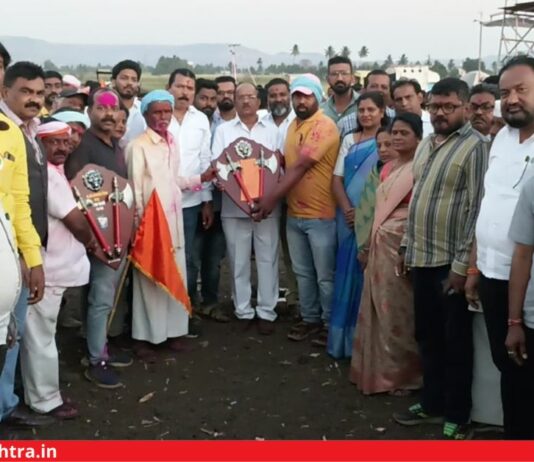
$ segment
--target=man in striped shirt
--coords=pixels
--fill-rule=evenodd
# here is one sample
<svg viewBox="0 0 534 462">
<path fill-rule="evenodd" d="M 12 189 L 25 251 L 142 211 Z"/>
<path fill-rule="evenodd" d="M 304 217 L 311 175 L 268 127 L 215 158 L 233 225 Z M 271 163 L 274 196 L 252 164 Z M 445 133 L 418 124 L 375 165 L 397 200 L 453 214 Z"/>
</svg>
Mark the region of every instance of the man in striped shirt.
<svg viewBox="0 0 534 462">
<path fill-rule="evenodd" d="M 413 284 L 415 316 L 415 334 L 421 351 L 424 385 L 421 402 L 413 406 L 405 413 L 394 415 L 397 422 L 407 425 L 444 420 L 444 437 L 452 439 L 463 439 L 469 436 L 469 421 L 471 408 L 472 344 L 471 316 L 463 292 L 477 217 L 483 192 L 483 179 L 488 159 L 488 144 L 480 133 L 474 130 L 468 121 L 467 105 L 469 89 L 466 83 L 454 78 L 445 78 L 433 87 L 428 107 L 435 133 L 422 141 L 416 153 L 413 165 L 415 182 L 406 231 L 399 254 L 397 270 L 401 277 L 409 267 Z"/>
</svg>

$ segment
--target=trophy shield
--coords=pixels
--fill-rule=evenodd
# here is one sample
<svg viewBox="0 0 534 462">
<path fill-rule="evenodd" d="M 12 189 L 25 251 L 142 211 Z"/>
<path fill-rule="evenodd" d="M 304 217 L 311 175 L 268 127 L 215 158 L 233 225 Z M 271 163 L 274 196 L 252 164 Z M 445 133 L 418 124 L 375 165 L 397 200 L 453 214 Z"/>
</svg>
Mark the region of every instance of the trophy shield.
<svg viewBox="0 0 534 462">
<path fill-rule="evenodd" d="M 282 156 L 279 151 L 274 151 L 251 139 L 240 137 L 226 147 L 218 158 L 214 161 L 213 165 L 217 170 L 217 176 L 218 180 L 224 188 L 224 193 L 242 210 L 248 215 L 251 216 L 255 200 L 259 199 L 275 187 L 279 180 L 281 172 L 281 162 Z"/>
<path fill-rule="evenodd" d="M 98 244 L 94 256 L 115 270 L 120 266 L 121 262 L 127 254 L 132 235 L 135 209 L 133 189 L 128 181 L 114 172 L 98 165 L 88 164 L 81 170 L 71 182 L 71 187 L 78 206 L 84 215 Z"/>
</svg>

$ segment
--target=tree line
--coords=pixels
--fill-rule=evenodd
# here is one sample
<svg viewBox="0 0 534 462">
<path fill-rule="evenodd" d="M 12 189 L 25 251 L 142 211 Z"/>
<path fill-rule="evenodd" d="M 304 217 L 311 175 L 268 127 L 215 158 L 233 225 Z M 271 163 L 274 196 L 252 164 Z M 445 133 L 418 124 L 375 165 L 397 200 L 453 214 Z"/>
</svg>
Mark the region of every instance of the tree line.
<svg viewBox="0 0 534 462">
<path fill-rule="evenodd" d="M 256 65 L 245 68 L 239 67 L 239 73 L 245 73 L 267 75 L 295 74 L 309 72 L 317 73 L 322 79 L 326 77 L 326 64 L 329 59 L 337 55 L 351 58 L 352 50 L 347 46 L 343 46 L 339 52 L 330 44 L 324 51 L 325 60 L 316 64 L 306 59 L 298 59 L 301 53 L 298 44 L 294 44 L 290 52 L 293 63 L 271 64 L 265 68 L 262 57 L 258 58 Z M 460 68 L 467 72 L 479 69 L 479 58 L 465 58 L 459 67 L 452 58 L 445 64 L 428 56 L 424 62 L 418 61 L 411 61 L 404 52 L 396 61 L 390 53 L 382 63 L 365 61 L 369 54 L 368 46 L 362 46 L 357 53 L 359 61 L 354 62 L 354 67 L 361 70 L 386 69 L 395 65 L 427 65 L 433 71 L 439 74 L 441 78 L 448 76 L 459 77 Z M 155 66 L 151 66 L 140 64 L 145 72 L 154 75 L 168 75 L 176 68 L 188 68 L 200 75 L 211 75 L 231 72 L 232 66 L 231 61 L 225 66 L 219 66 L 211 64 L 193 64 L 188 61 L 177 56 L 160 56 Z M 111 68 L 111 66 L 100 64 L 96 66 L 90 66 L 82 64 L 75 66 L 56 66 L 52 61 L 46 60 L 43 67 L 47 70 L 57 70 L 64 73 L 71 73 L 77 75 L 87 75 L 103 68 Z M 493 62 L 490 69 L 487 69 L 485 63 L 481 61 L 481 71 L 495 74 L 498 70 L 497 62 Z"/>
</svg>

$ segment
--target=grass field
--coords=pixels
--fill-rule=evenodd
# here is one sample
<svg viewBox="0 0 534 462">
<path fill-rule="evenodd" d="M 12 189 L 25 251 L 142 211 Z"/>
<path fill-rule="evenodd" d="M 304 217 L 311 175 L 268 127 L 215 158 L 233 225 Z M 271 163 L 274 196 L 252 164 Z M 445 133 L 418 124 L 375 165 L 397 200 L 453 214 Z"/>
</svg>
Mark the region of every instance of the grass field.
<svg viewBox="0 0 534 462">
<path fill-rule="evenodd" d="M 156 89 L 161 89 L 166 87 L 168 79 L 168 75 L 157 75 L 147 74 L 143 73 L 141 80 L 142 93 Z M 238 81 L 241 82 L 246 81 L 251 82 L 255 81 L 255 84 L 260 85 L 264 85 L 273 78 L 278 77 L 288 78 L 288 75 L 260 75 L 238 74 Z M 97 76 L 93 73 L 78 76 L 82 82 L 89 80 L 95 80 Z M 216 78 L 219 74 L 215 75 L 201 74 L 196 77 L 201 78 L 212 79 Z"/>
</svg>

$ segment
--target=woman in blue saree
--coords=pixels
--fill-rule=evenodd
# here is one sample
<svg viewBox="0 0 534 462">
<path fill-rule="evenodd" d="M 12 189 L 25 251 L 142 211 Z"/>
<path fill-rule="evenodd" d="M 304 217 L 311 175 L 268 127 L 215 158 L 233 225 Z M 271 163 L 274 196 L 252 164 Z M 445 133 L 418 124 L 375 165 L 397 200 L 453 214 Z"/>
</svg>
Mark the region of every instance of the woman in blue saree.
<svg viewBox="0 0 534 462">
<path fill-rule="evenodd" d="M 338 244 L 333 302 L 328 335 L 327 352 L 335 358 L 351 357 L 354 332 L 363 285 L 363 270 L 358 260 L 358 250 L 367 240 L 374 216 L 375 193 L 379 178 L 377 168 L 379 160 L 376 141 L 376 134 L 380 127 L 387 124 L 385 113 L 385 100 L 379 92 L 371 92 L 361 95 L 357 102 L 358 127 L 355 133 L 347 135 L 343 141 L 334 172 L 332 187 L 338 208 L 336 217 Z"/>
</svg>

